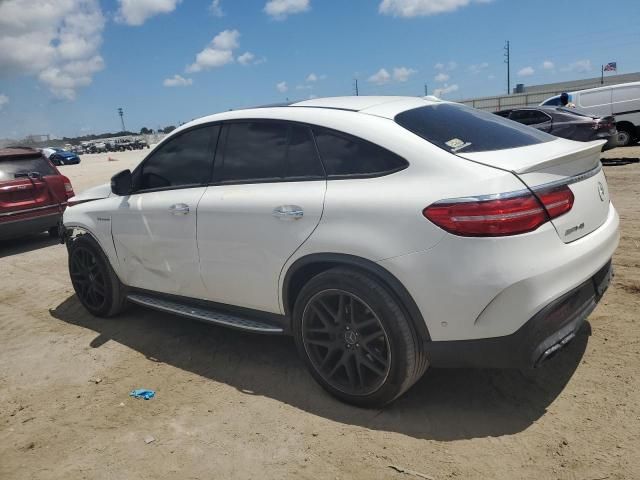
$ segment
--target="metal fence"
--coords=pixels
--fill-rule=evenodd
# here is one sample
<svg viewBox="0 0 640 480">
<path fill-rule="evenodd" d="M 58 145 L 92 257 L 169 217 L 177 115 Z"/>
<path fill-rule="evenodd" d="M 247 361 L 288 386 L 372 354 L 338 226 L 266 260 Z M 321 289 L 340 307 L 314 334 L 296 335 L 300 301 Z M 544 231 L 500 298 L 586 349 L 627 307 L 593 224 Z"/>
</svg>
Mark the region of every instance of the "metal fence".
<svg viewBox="0 0 640 480">
<path fill-rule="evenodd" d="M 561 94 L 563 91 L 553 90 L 531 93 L 516 94 L 505 96 L 486 97 L 459 101 L 460 103 L 482 110 L 493 112 L 505 109 L 528 106 L 538 105 L 542 102 L 550 97 Z"/>
</svg>

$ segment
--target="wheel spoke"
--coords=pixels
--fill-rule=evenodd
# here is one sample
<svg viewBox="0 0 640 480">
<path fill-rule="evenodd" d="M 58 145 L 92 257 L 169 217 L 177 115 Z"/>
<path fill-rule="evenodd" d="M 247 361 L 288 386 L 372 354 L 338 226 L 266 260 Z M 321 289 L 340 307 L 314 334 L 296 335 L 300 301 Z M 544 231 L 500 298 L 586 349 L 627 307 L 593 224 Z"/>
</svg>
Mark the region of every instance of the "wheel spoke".
<svg viewBox="0 0 640 480">
<path fill-rule="evenodd" d="M 365 352 L 378 362 L 385 366 L 386 366 L 387 362 L 387 360 L 381 356 L 378 352 L 376 352 L 374 348 L 369 348 L 368 346 L 364 345 L 362 347 Z"/>
<path fill-rule="evenodd" d="M 319 308 L 318 308 L 314 305 L 313 304 L 312 309 L 316 315 L 316 316 L 328 330 L 331 330 L 335 328 L 335 324 L 332 319 L 327 318 L 324 311 L 323 313 Z M 323 309 L 324 307 L 326 311 L 326 306 L 325 308 L 323 304 Z"/>
<path fill-rule="evenodd" d="M 361 362 L 363 366 L 367 368 L 376 374 L 380 376 L 384 374 L 384 370 L 375 365 L 372 361 L 368 359 L 366 355 L 361 356 Z"/>
</svg>

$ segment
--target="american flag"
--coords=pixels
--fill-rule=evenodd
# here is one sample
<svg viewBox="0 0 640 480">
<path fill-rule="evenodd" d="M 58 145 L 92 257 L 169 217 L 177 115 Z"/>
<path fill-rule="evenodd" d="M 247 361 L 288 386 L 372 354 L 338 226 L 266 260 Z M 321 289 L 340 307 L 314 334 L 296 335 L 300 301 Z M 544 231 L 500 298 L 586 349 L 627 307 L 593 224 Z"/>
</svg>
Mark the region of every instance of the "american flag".
<svg viewBox="0 0 640 480">
<path fill-rule="evenodd" d="M 605 65 L 603 70 L 606 72 L 613 71 L 617 71 L 617 63 L 615 62 L 610 62 Z"/>
</svg>

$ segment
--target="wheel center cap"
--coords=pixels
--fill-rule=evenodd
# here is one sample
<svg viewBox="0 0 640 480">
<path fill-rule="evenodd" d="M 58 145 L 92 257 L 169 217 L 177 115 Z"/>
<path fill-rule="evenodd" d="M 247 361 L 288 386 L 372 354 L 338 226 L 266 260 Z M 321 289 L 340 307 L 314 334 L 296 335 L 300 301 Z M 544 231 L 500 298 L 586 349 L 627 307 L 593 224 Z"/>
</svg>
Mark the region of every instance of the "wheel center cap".
<svg viewBox="0 0 640 480">
<path fill-rule="evenodd" d="M 356 344 L 357 340 L 357 333 L 351 330 L 349 330 L 345 332 L 344 337 L 347 344 L 352 345 Z"/>
<path fill-rule="evenodd" d="M 90 274 L 88 275 L 89 279 L 90 282 L 94 282 L 95 280 L 95 276 L 92 274 Z"/>
</svg>

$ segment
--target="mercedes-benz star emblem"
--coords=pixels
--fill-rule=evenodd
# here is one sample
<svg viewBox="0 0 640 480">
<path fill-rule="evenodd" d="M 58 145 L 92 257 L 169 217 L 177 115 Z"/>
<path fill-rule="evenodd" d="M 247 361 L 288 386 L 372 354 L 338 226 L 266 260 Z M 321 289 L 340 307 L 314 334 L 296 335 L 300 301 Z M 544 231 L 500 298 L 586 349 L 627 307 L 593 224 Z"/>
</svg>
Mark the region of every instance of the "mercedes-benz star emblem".
<svg viewBox="0 0 640 480">
<path fill-rule="evenodd" d="M 348 344 L 352 345 L 356 343 L 357 339 L 357 335 L 356 334 L 353 330 L 350 330 L 345 332 L 345 340 Z"/>
<path fill-rule="evenodd" d="M 598 191 L 600 199 L 604 202 L 606 197 L 606 195 L 604 187 L 602 183 L 600 182 L 598 182 Z"/>
</svg>

